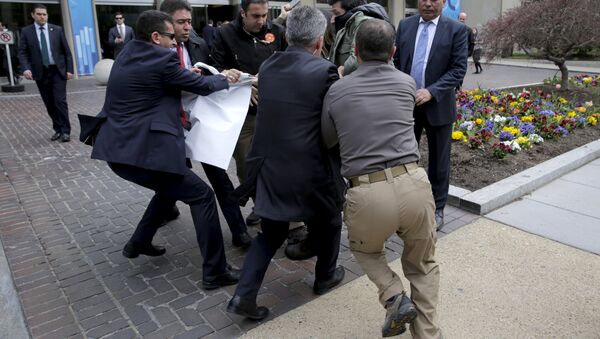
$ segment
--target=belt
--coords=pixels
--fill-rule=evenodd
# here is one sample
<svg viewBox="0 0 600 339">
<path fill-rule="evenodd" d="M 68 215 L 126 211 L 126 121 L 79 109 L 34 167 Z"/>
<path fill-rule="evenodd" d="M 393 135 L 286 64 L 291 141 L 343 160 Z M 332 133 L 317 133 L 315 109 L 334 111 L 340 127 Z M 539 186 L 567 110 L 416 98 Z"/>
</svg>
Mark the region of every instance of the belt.
<svg viewBox="0 0 600 339">
<path fill-rule="evenodd" d="M 350 184 L 351 182 L 351 187 L 359 186 L 362 182 L 358 179 L 364 176 L 363 180 L 368 179 L 368 183 L 372 183 L 384 181 L 386 180 L 386 176 L 385 172 L 386 170 L 379 171 L 349 178 Z M 411 170 L 418 168 L 418 166 L 416 162 L 409 163 L 400 165 L 390 168 L 392 177 L 397 177 L 407 173 Z"/>
</svg>

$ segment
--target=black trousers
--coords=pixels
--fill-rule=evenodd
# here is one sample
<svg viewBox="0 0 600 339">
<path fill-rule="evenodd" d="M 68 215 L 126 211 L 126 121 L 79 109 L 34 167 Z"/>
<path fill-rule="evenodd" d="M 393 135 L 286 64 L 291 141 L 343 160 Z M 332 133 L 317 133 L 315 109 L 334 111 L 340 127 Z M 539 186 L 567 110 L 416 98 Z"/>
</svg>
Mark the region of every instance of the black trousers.
<svg viewBox="0 0 600 339">
<path fill-rule="evenodd" d="M 235 294 L 245 299 L 255 300 L 270 262 L 276 252 L 287 238 L 289 225 L 289 221 L 276 221 L 263 218 L 261 225 L 262 232 L 255 237 L 247 254 Z M 338 256 L 342 221 L 341 214 L 337 213 L 333 216 L 305 221 L 317 252 L 317 260 L 315 270 L 315 279 L 319 281 L 331 278 L 334 273 Z"/>
<path fill-rule="evenodd" d="M 239 235 L 246 232 L 247 228 L 238 203 L 236 200 L 231 197 L 231 193 L 234 191 L 234 187 L 226 171 L 218 167 L 203 163 L 201 164 L 211 185 L 215 193 L 217 200 L 225 218 L 232 235 Z"/>
<path fill-rule="evenodd" d="M 221 229 L 213 191 L 203 180 L 188 168 L 183 176 L 164 172 L 149 170 L 133 166 L 113 163 L 108 163 L 110 167 L 119 177 L 154 191 L 155 193 L 131 238 L 133 242 L 141 244 L 150 244 L 166 214 L 171 210 L 174 201 L 181 201 L 189 205 L 201 253 L 204 259 L 203 264 L 203 277 L 211 277 L 225 272 L 226 266 L 226 260 Z"/>
<path fill-rule="evenodd" d="M 68 108 L 66 92 L 66 88 L 67 80 L 60 73 L 56 66 L 50 66 L 44 69 L 41 80 L 36 80 L 36 84 L 48 113 L 52 121 L 53 129 L 56 133 L 70 134 L 71 129 L 68 112 Z"/>
<path fill-rule="evenodd" d="M 437 126 L 431 126 L 425 117 L 421 118 L 415 118 L 415 124 L 414 128 L 416 139 L 419 143 L 424 128 L 425 130 L 428 142 L 428 177 L 431 184 L 436 207 L 436 209 L 443 209 L 446 205 L 449 187 L 450 163 L 451 144 L 452 124 Z"/>
</svg>

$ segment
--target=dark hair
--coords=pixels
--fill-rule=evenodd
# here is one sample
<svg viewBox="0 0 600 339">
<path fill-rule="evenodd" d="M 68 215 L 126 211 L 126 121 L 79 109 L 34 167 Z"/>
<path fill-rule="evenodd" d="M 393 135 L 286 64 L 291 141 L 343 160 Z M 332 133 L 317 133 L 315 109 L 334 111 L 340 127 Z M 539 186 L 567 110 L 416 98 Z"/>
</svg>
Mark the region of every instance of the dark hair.
<svg viewBox="0 0 600 339">
<path fill-rule="evenodd" d="M 181 10 L 186 10 L 191 12 L 192 8 L 190 4 L 187 0 L 166 0 L 161 3 L 159 10 L 164 12 L 170 15 L 173 15 L 176 11 Z"/>
<path fill-rule="evenodd" d="M 367 4 L 367 0 L 328 0 L 328 4 L 332 6 L 336 3 L 340 1 L 341 8 L 347 11 L 351 10 L 358 6 Z"/>
<path fill-rule="evenodd" d="M 123 16 L 123 13 L 121 12 L 117 12 L 114 14 L 114 18 L 115 17 L 119 15 Z"/>
<path fill-rule="evenodd" d="M 387 62 L 394 45 L 395 39 L 395 31 L 391 24 L 383 20 L 377 19 L 370 19 L 363 22 L 360 26 L 356 34 L 355 41 L 357 47 L 358 55 L 363 61 L 371 61 L 371 60 Z"/>
<path fill-rule="evenodd" d="M 38 9 L 43 9 L 47 10 L 47 7 L 45 5 L 41 4 L 35 4 L 32 9 L 31 12 L 31 13 L 35 13 L 35 10 Z"/>
<path fill-rule="evenodd" d="M 241 0 L 241 9 L 245 11 L 247 11 L 251 3 L 252 4 L 268 4 L 268 0 Z"/>
<path fill-rule="evenodd" d="M 173 23 L 171 16 L 164 12 L 155 10 L 148 10 L 141 13 L 136 22 L 136 27 L 135 36 L 137 40 L 151 41 L 151 36 L 153 32 L 162 32 L 166 31 L 166 23 Z"/>
</svg>

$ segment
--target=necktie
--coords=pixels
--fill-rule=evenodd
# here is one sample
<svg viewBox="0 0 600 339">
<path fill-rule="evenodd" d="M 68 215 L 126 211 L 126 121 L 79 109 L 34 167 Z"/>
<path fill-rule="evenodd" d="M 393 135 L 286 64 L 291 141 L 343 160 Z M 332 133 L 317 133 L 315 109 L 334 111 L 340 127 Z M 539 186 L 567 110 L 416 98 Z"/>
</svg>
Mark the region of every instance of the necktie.
<svg viewBox="0 0 600 339">
<path fill-rule="evenodd" d="M 181 68 L 185 68 L 185 64 L 182 45 L 181 43 L 177 43 L 176 49 L 179 57 L 180 62 L 180 66 Z M 189 127 L 188 125 L 188 121 L 186 113 L 184 110 L 182 105 L 180 103 L 180 119 L 183 127 L 187 129 Z"/>
<path fill-rule="evenodd" d="M 424 88 L 424 69 L 425 69 L 427 49 L 429 37 L 428 29 L 431 22 L 423 22 L 423 28 L 420 35 L 412 62 L 411 70 L 410 75 L 416 81 L 417 89 Z"/>
<path fill-rule="evenodd" d="M 119 33 L 121 38 L 124 39 L 125 39 L 125 37 L 124 30 L 122 25 L 119 25 Z"/>
<path fill-rule="evenodd" d="M 41 45 L 42 61 L 44 66 L 47 67 L 50 65 L 49 56 L 49 52 L 47 43 L 46 38 L 44 32 L 44 28 L 42 25 L 40 28 L 40 41 Z"/>
</svg>

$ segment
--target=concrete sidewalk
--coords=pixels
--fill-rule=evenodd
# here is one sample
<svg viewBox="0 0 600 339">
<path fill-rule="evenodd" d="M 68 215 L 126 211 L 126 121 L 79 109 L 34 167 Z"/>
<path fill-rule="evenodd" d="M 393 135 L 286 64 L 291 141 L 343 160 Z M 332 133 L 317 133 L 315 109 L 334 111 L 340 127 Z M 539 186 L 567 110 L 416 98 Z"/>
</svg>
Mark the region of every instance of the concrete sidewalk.
<svg viewBox="0 0 600 339">
<path fill-rule="evenodd" d="M 558 70 L 557 66 L 553 63 L 547 60 L 529 59 L 496 59 L 489 61 L 484 61 L 484 64 L 488 64 L 528 68 L 541 69 Z M 586 73 L 591 73 L 600 74 L 600 61 L 574 61 L 570 60 L 566 62 L 569 72 Z"/>
<path fill-rule="evenodd" d="M 598 338 L 600 331 L 600 291 L 597 287 L 600 280 L 600 257 L 487 219 L 483 218 L 470 225 L 464 227 L 438 241 L 437 258 L 441 265 L 441 284 L 439 312 L 444 338 Z M 248 332 L 245 338 L 380 338 L 384 311 L 378 302 L 375 288 L 365 275 L 364 276 L 330 293 Z M 394 270 L 401 271 L 400 259 L 391 263 Z"/>
</svg>

